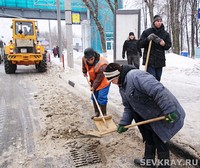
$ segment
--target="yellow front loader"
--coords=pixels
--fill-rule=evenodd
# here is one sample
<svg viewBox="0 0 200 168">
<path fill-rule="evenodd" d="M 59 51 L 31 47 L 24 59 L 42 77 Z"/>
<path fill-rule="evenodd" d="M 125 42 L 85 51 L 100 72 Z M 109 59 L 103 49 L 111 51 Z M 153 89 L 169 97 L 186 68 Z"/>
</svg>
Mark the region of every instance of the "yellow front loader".
<svg viewBox="0 0 200 168">
<path fill-rule="evenodd" d="M 5 54 L 4 57 L 4 64 L 5 72 L 8 74 L 16 73 L 15 72 L 17 68 L 17 65 L 35 65 L 35 66 L 38 71 L 39 72 L 43 72 L 47 71 L 46 55 L 45 50 L 43 45 L 42 47 L 37 39 L 37 30 L 38 32 L 37 26 L 37 22 L 33 20 L 19 19 L 14 19 L 13 18 L 11 27 L 12 29 L 12 40 L 10 40 L 9 44 L 4 47 Z"/>
</svg>

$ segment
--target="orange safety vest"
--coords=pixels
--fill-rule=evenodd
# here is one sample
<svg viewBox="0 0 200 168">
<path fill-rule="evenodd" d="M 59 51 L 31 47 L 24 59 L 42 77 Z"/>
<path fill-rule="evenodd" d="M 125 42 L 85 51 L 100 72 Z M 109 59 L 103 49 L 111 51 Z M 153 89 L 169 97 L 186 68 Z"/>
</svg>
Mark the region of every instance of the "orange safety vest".
<svg viewBox="0 0 200 168">
<path fill-rule="evenodd" d="M 103 57 L 100 56 L 100 59 L 95 66 L 92 66 L 89 70 L 89 67 L 85 59 L 85 66 L 90 77 L 90 80 L 93 81 L 96 79 L 96 72 L 97 74 L 101 66 L 105 64 L 108 65 L 108 61 Z M 97 90 L 97 91 L 106 87 L 110 84 L 109 83 L 105 77 L 105 75 L 101 82 L 99 86 L 98 86 L 96 90 Z"/>
</svg>

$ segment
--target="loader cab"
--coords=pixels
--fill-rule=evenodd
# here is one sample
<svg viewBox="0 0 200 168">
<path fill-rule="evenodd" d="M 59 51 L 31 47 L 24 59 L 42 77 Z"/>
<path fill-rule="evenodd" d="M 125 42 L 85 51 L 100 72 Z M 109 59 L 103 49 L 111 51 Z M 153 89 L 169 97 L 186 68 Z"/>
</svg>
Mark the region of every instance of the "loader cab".
<svg viewBox="0 0 200 168">
<path fill-rule="evenodd" d="M 15 34 L 17 35 L 18 34 L 22 34 L 26 36 L 27 35 L 34 35 L 33 26 L 32 22 L 24 22 L 19 21 L 15 22 Z"/>
</svg>

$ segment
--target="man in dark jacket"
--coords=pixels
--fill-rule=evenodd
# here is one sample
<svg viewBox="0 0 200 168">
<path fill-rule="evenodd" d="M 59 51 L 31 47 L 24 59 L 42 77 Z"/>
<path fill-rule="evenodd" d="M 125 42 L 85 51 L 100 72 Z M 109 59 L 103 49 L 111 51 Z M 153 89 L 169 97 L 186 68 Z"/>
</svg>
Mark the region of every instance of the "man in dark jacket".
<svg viewBox="0 0 200 168">
<path fill-rule="evenodd" d="M 143 32 L 139 40 L 139 44 L 141 48 L 144 48 L 143 59 L 143 65 L 145 65 L 146 61 L 149 43 L 152 39 L 152 44 L 150 52 L 149 59 L 147 67 L 147 72 L 149 72 L 151 74 L 159 81 L 161 80 L 162 70 L 162 68 L 166 65 L 165 60 L 165 50 L 168 50 L 171 46 L 171 39 L 168 32 L 165 31 L 164 26 L 162 22 L 162 18 L 158 15 L 155 15 L 153 19 L 153 23 L 151 28 L 149 28 L 144 31 Z"/>
<path fill-rule="evenodd" d="M 136 40 L 133 32 L 131 32 L 130 31 L 129 36 L 127 41 L 126 39 L 123 45 L 122 57 L 124 60 L 125 56 L 125 54 L 126 52 L 128 64 L 132 65 L 133 64 L 138 70 L 139 68 L 140 62 L 140 58 L 142 55 L 141 49 L 140 48 L 138 44 L 138 40 Z"/>
<path fill-rule="evenodd" d="M 111 82 L 118 85 L 120 93 L 124 107 L 124 112 L 119 124 L 117 131 L 121 133 L 127 130 L 124 126 L 131 124 L 133 118 L 137 122 L 154 118 L 162 116 L 166 116 L 166 120 L 159 121 L 144 125 L 138 127 L 142 135 L 145 146 L 144 159 L 135 159 L 134 163 L 140 166 L 155 167 L 155 159 L 156 151 L 160 165 L 158 166 L 159 168 L 163 167 L 167 168 L 171 166 L 170 165 L 169 144 L 167 143 L 182 127 L 184 123 L 185 113 L 183 109 L 174 95 L 157 80 L 150 74 L 144 71 L 138 70 L 134 67 L 130 65 L 120 65 L 116 63 L 110 63 L 107 67 L 104 72 L 106 78 Z"/>
</svg>

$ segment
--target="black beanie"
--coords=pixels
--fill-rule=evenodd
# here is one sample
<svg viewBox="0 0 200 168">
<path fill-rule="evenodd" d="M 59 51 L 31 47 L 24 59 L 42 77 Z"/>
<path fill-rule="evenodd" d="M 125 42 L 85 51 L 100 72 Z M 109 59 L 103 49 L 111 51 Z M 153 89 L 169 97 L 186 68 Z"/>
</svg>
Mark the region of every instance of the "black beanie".
<svg viewBox="0 0 200 168">
<path fill-rule="evenodd" d="M 84 54 L 85 58 L 91 58 L 95 56 L 95 51 L 91 48 L 87 48 L 84 50 Z"/>
<path fill-rule="evenodd" d="M 158 20 L 161 20 L 162 22 L 162 19 L 160 15 L 155 15 L 153 18 L 153 23 Z"/>
<path fill-rule="evenodd" d="M 134 36 L 134 34 L 135 33 L 131 32 L 129 34 L 130 37 L 131 35 Z"/>
</svg>

